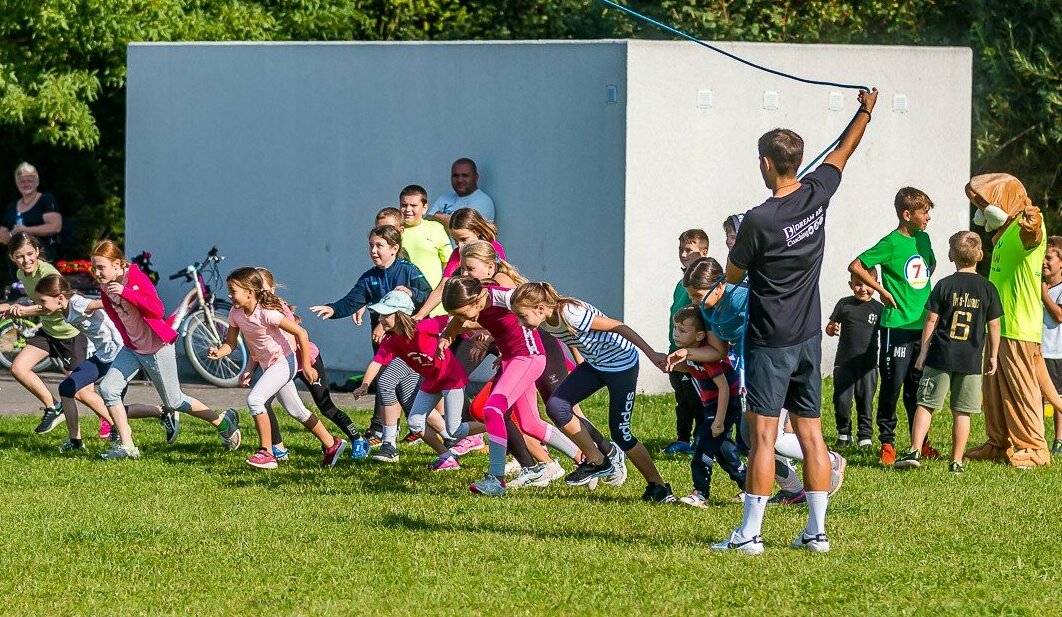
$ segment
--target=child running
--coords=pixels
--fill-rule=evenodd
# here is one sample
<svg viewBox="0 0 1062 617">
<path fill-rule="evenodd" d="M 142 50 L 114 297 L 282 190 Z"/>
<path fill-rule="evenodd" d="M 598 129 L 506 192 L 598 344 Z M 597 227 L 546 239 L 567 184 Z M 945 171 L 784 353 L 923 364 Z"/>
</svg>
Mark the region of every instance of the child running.
<svg viewBox="0 0 1062 617">
<path fill-rule="evenodd" d="M 102 397 L 119 432 L 120 441 L 101 457 L 108 460 L 140 458 L 140 451 L 134 444 L 122 396 L 132 378 L 139 370 L 143 370 L 161 398 L 164 412 L 161 419 L 166 432 L 166 442 L 171 445 L 176 439 L 180 428 L 178 412 L 184 412 L 208 422 L 217 428 L 220 441 L 228 450 L 239 448 L 241 438 L 236 411 L 231 409 L 220 415 L 182 391 L 178 378 L 175 345 L 178 334 L 165 320 L 165 308 L 152 282 L 135 265 L 128 262 L 117 244 L 108 239 L 96 244 L 91 253 L 92 271 L 101 288 L 103 308 L 122 336 L 124 346 L 115 358 L 99 386 Z"/>
<path fill-rule="evenodd" d="M 658 367 L 665 371 L 667 356 L 652 349 L 644 339 L 624 323 L 606 316 L 599 309 L 584 301 L 559 295 L 549 283 L 540 282 L 521 285 L 511 293 L 510 305 L 522 324 L 529 328 L 539 328 L 578 350 L 584 359 L 557 389 L 547 403 L 547 411 L 558 425 L 565 425 L 573 419 L 572 407 L 603 387 L 609 391 L 609 425 L 611 437 L 648 482 L 642 500 L 660 503 L 669 503 L 675 500 L 670 485 L 664 482 L 644 445 L 637 440 L 631 427 L 639 367 L 638 348 Z M 588 459 L 567 477 L 568 484 L 580 485 L 597 476 L 610 473 L 609 466 L 625 467 L 625 462 L 619 459 L 595 461 L 596 457 L 605 454 L 597 444 L 584 448 Z"/>
<path fill-rule="evenodd" d="M 1000 321 L 1003 311 L 999 295 L 994 285 L 975 271 L 983 256 L 981 238 L 973 231 L 960 231 L 949 239 L 949 259 L 956 265 L 957 271 L 937 283 L 929 297 L 919 356 L 915 362 L 915 369 L 922 372 L 918 395 L 918 405 L 913 423 L 910 450 L 896 461 L 894 466 L 899 469 L 919 467 L 922 457 L 921 445 L 928 435 L 933 413 L 943 407 L 945 397 L 950 393 L 950 404 L 953 415 L 952 460 L 948 468 L 952 474 L 964 473 L 963 459 L 970 430 L 971 415 L 982 413 L 982 376 L 995 374 L 1000 340 Z M 987 330 L 988 353 L 984 356 Z"/>
<path fill-rule="evenodd" d="M 58 386 L 69 437 L 60 448 L 60 452 L 69 452 L 86 449 L 81 437 L 76 400 L 77 393 L 84 389 L 92 389 L 95 383 L 105 374 L 122 348 L 121 335 L 102 309 L 104 304 L 99 300 L 91 300 L 74 292 L 69 282 L 62 275 L 52 274 L 43 278 L 36 286 L 36 294 L 45 315 L 62 315 L 67 323 L 73 325 L 89 339 L 89 357 L 72 368 L 69 374 Z M 162 407 L 150 405 L 128 405 L 128 415 L 132 418 L 147 417 L 162 418 Z M 98 418 L 110 424 L 110 414 Z M 107 407 L 101 406 L 105 413 Z"/>
<path fill-rule="evenodd" d="M 300 371 L 309 383 L 318 382 L 319 376 L 313 364 L 308 336 L 304 329 L 285 315 L 286 303 L 269 290 L 260 272 L 251 266 L 235 269 L 226 279 L 233 308 L 229 315 L 229 327 L 223 345 L 209 349 L 210 359 L 219 359 L 231 354 L 241 332 L 252 357 L 264 370 L 246 399 L 255 423 L 260 442 L 260 449 L 246 460 L 249 465 L 262 469 L 276 469 L 277 461 L 272 450 L 270 422 L 266 413 L 266 402 L 275 396 L 288 413 L 302 424 L 322 443 L 322 467 L 333 467 L 347 445 L 344 440 L 334 438 L 302 402 L 293 383 L 294 376 Z"/>
<path fill-rule="evenodd" d="M 453 317 L 439 340 L 437 355 L 441 359 L 460 333 L 475 324 L 487 330 L 495 340 L 501 359 L 501 368 L 484 409 L 485 424 L 489 445 L 489 469 L 485 476 L 470 486 L 472 493 L 489 496 L 502 496 L 505 492 L 504 478 L 508 436 L 504 416 L 512 409 L 522 430 L 533 438 L 556 448 L 574 460 L 580 451 L 569 438 L 544 422 L 539 414 L 536 399 L 535 383 L 544 371 L 546 363 L 541 337 L 536 330 L 522 325 L 513 312 L 507 309 L 509 290 L 490 284 L 485 285 L 471 276 L 459 276 L 449 280 L 444 289 L 442 304 Z"/>
<path fill-rule="evenodd" d="M 66 322 L 62 314 L 48 313 L 39 305 L 40 298 L 36 290 L 38 283 L 47 276 L 60 274 L 51 264 L 41 259 L 41 245 L 38 237 L 22 232 L 18 232 L 12 235 L 7 247 L 9 257 L 17 267 L 16 276 L 34 305 L 0 304 L 0 313 L 16 318 L 40 317 L 40 328 L 25 340 L 25 345 L 12 362 L 11 372 L 15 379 L 44 405 L 42 418 L 34 432 L 38 434 L 48 433 L 64 419 L 63 403 L 55 398 L 33 368 L 44 359 L 51 358 L 66 370 L 85 361 L 88 356 L 88 338 L 74 326 Z M 90 388 L 77 391 L 76 398 L 90 407 L 99 418 L 109 417 L 104 401 Z"/>
<path fill-rule="evenodd" d="M 702 404 L 702 415 L 695 442 L 691 467 L 694 489 L 691 494 L 680 499 L 680 503 L 701 508 L 706 507 L 709 496 L 713 464 L 717 460 L 732 480 L 738 484 L 739 491 L 744 489 L 745 470 L 740 460 L 736 443 L 729 436 L 733 427 L 739 423 L 741 412 L 737 375 L 726 358 L 715 362 L 700 363 L 688 360 L 683 364 L 675 366 L 673 370 L 688 373 L 692 378 Z M 673 337 L 678 346 L 685 348 L 696 348 L 706 344 L 707 333 L 699 311 L 695 306 L 689 305 L 676 312 L 673 322 Z"/>
</svg>

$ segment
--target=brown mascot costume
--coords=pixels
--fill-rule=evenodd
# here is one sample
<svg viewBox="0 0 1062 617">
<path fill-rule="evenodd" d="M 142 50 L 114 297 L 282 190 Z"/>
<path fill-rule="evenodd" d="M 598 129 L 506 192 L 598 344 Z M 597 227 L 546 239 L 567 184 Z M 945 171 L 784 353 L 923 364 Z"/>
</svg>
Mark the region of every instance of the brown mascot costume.
<svg viewBox="0 0 1062 617">
<path fill-rule="evenodd" d="M 978 209 L 974 221 L 994 233 L 990 278 L 999 293 L 1004 313 L 1001 320 L 1001 341 L 996 374 L 985 376 L 983 388 L 987 442 L 966 454 L 969 459 L 998 461 L 1024 468 L 1050 464 L 1050 453 L 1046 442 L 1041 385 L 1046 379 L 1046 368 L 1041 352 L 1043 309 L 1041 302 L 1041 268 L 1046 250 L 1046 232 L 1040 210 L 1033 206 L 1022 183 L 1010 174 L 995 173 L 975 176 L 966 187 L 967 194 Z M 1059 399 L 1051 388 L 1049 400 Z"/>
</svg>

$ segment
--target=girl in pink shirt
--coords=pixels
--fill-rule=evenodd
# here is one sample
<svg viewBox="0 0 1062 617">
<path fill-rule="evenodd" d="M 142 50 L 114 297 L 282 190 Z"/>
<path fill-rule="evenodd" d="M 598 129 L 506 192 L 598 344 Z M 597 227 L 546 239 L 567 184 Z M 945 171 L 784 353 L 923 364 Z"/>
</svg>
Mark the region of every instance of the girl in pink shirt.
<svg viewBox="0 0 1062 617">
<path fill-rule="evenodd" d="M 321 442 L 323 452 L 322 467 L 333 467 L 347 445 L 344 440 L 334 438 L 302 402 L 292 381 L 301 364 L 303 373 L 310 382 L 316 382 L 319 378 L 311 357 L 310 344 L 306 331 L 284 314 L 286 304 L 267 288 L 261 273 L 253 267 L 243 267 L 233 271 L 226 279 L 233 308 L 229 314 L 229 326 L 224 344 L 208 351 L 210 359 L 219 359 L 231 354 L 241 332 L 251 357 L 265 370 L 247 396 L 247 403 L 255 422 L 261 448 L 246 461 L 250 466 L 265 469 L 276 469 L 277 462 L 272 450 L 270 422 L 266 413 L 266 402 L 275 396 L 288 413 L 298 420 Z"/>
<path fill-rule="evenodd" d="M 167 443 L 173 444 L 179 432 L 178 410 L 204 420 L 217 427 L 220 440 L 230 451 L 239 447 L 241 440 L 236 411 L 231 409 L 220 415 L 182 391 L 179 383 L 174 343 L 179 336 L 165 320 L 165 308 L 151 280 L 133 264 L 129 263 L 116 243 L 105 239 L 92 248 L 91 261 L 93 274 L 100 286 L 104 310 L 121 334 L 124 345 L 98 386 L 120 436 L 120 442 L 102 456 L 106 459 L 138 458 L 140 453 L 134 444 L 122 395 L 129 383 L 138 371 L 143 370 L 155 387 L 162 401 L 164 413 L 160 419 L 166 432 Z"/>
<path fill-rule="evenodd" d="M 497 239 L 497 229 L 495 225 L 485 219 L 477 210 L 470 208 L 461 208 L 453 213 L 449 221 L 448 232 L 456 245 L 456 249 L 452 252 L 448 261 L 444 267 L 442 279 L 428 297 L 425 302 L 413 317 L 418 320 L 423 319 L 441 302 L 444 284 L 454 276 L 462 273 L 462 260 L 461 251 L 466 245 L 478 241 L 490 242 L 500 260 L 506 260 L 506 254 L 504 249 Z"/>
<path fill-rule="evenodd" d="M 457 457 L 447 448 L 462 438 L 483 432 L 483 426 L 480 422 L 463 423 L 464 389 L 468 382 L 467 369 L 449 349 L 437 356 L 439 336 L 446 326 L 448 318 L 444 316 L 416 321 L 411 317 L 414 307 L 411 297 L 401 290 L 393 290 L 368 308 L 377 315 L 386 332 L 379 348 L 366 370 L 362 383 L 353 393 L 356 398 L 364 395 L 383 367 L 398 357 L 421 376 L 419 387 L 407 420 L 411 431 L 424 432 L 424 440 L 440 455 L 428 468 L 437 471 L 460 469 Z M 396 462 L 399 456 L 391 443 L 385 442 L 372 459 L 384 462 Z M 400 406 L 392 403 L 384 408 L 385 429 L 397 426 Z M 441 400 L 443 404 L 443 418 L 433 411 Z"/>
<path fill-rule="evenodd" d="M 512 408 L 522 430 L 529 435 L 562 451 L 574 460 L 580 452 L 568 437 L 543 421 L 538 412 L 535 383 L 543 372 L 546 364 L 542 341 L 536 330 L 523 327 L 513 313 L 504 307 L 509 290 L 492 284 L 484 284 L 471 276 L 459 276 L 450 279 L 445 285 L 442 303 L 453 318 L 438 341 L 438 357 L 442 356 L 462 330 L 479 327 L 486 329 L 494 339 L 501 356 L 501 369 L 484 408 L 484 420 L 489 443 L 490 468 L 484 478 L 473 483 L 469 489 L 476 494 L 499 496 L 505 493 L 504 473 L 507 444 L 507 430 L 503 416 Z"/>
</svg>

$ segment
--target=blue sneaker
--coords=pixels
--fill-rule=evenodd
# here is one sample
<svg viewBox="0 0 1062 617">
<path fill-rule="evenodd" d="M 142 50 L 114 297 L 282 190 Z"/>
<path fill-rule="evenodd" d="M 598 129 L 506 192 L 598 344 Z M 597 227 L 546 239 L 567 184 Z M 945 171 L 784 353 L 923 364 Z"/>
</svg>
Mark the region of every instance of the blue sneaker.
<svg viewBox="0 0 1062 617">
<path fill-rule="evenodd" d="M 680 441 L 675 441 L 663 449 L 663 453 L 667 455 L 692 454 L 693 450 L 689 443 Z"/>
<path fill-rule="evenodd" d="M 363 437 L 358 439 L 353 440 L 351 444 L 351 460 L 363 460 L 368 457 L 370 450 L 370 442 Z"/>
<path fill-rule="evenodd" d="M 283 461 L 287 461 L 289 458 L 289 452 L 286 448 L 279 446 L 272 446 L 272 452 L 273 456 L 278 462 Z"/>
</svg>

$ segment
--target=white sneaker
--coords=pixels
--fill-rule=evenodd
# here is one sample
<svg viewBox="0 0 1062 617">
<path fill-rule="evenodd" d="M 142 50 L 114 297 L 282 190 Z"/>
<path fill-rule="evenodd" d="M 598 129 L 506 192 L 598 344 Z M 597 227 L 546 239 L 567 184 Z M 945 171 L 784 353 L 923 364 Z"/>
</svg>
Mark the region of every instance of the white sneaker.
<svg viewBox="0 0 1062 617">
<path fill-rule="evenodd" d="M 846 458 L 835 452 L 830 452 L 834 464 L 831 469 L 831 483 L 828 495 L 831 496 L 838 491 L 841 487 L 845 478 L 845 473 L 847 465 Z"/>
<path fill-rule="evenodd" d="M 107 451 L 101 454 L 101 458 L 105 460 L 136 459 L 140 459 L 140 450 L 135 446 L 126 446 L 119 444 Z"/>
<path fill-rule="evenodd" d="M 626 455 L 616 443 L 610 442 L 613 451 L 608 455 L 611 461 L 614 469 L 613 473 L 603 479 L 605 483 L 614 486 L 621 486 L 625 483 L 627 478 Z"/>
<path fill-rule="evenodd" d="M 826 534 L 817 534 L 813 536 L 808 536 L 802 531 L 794 540 L 791 545 L 792 548 L 797 549 L 807 550 L 818 553 L 827 553 L 830 549 L 830 545 L 828 540 Z"/>
<path fill-rule="evenodd" d="M 548 486 L 553 481 L 565 477 L 565 470 L 555 459 L 549 463 L 544 465 L 544 471 L 540 478 L 529 483 L 530 486 L 539 487 L 539 488 Z"/>
<path fill-rule="evenodd" d="M 506 464 L 504 472 L 506 477 L 518 475 L 523 470 L 519 462 L 512 458 L 509 458 Z"/>
<path fill-rule="evenodd" d="M 705 496 L 699 491 L 695 490 L 690 494 L 679 499 L 679 502 L 685 505 L 700 508 L 708 508 Z"/>
<path fill-rule="evenodd" d="M 871 439 L 862 439 L 858 441 L 858 448 L 868 448 L 872 447 L 873 443 Z"/>
<path fill-rule="evenodd" d="M 516 477 L 507 483 L 505 487 L 514 489 L 521 488 L 528 486 L 541 486 L 535 482 L 539 482 L 546 474 L 546 465 L 541 463 L 530 467 L 523 468 Z M 545 487 L 545 484 L 540 485 Z"/>
<path fill-rule="evenodd" d="M 734 542 L 734 537 L 719 542 L 711 545 L 711 549 L 718 552 L 731 551 L 735 551 L 754 556 L 764 553 L 764 545 L 761 536 L 758 535 L 750 540 L 746 540 L 739 542 Z"/>
</svg>

